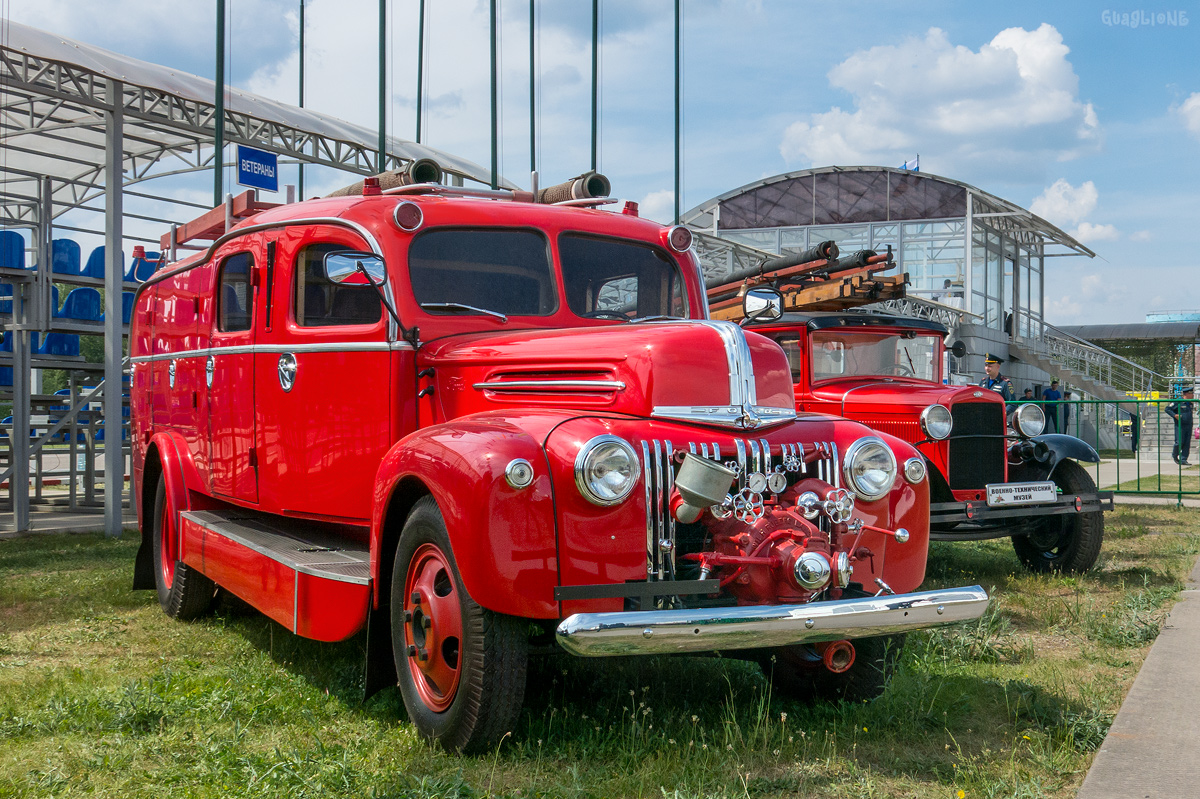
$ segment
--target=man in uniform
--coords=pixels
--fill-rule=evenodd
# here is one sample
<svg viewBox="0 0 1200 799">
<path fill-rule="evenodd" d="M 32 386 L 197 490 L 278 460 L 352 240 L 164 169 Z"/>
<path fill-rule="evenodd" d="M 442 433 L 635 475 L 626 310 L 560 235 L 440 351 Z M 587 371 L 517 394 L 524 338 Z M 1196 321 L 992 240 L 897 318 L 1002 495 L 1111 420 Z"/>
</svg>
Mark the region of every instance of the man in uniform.
<svg viewBox="0 0 1200 799">
<path fill-rule="evenodd" d="M 1011 403 L 1015 401 L 1015 391 L 1010 380 L 1000 374 L 1001 359 L 989 353 L 985 355 L 985 369 L 986 375 L 980 382 L 978 386 L 996 391 L 1003 398 L 1006 403 Z"/>
<path fill-rule="evenodd" d="M 1175 443 L 1172 453 L 1173 459 L 1176 463 L 1186 466 L 1190 465 L 1188 459 L 1191 444 L 1193 421 L 1193 407 L 1194 389 L 1190 386 L 1183 389 L 1181 400 L 1167 405 L 1163 411 L 1175 421 Z"/>
</svg>

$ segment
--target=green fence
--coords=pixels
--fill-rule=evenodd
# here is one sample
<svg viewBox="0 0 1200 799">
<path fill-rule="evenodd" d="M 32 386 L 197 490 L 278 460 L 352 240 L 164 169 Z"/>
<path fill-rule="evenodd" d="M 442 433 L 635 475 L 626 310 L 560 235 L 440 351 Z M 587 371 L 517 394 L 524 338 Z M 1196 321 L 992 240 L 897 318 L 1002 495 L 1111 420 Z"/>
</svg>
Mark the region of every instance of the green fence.
<svg viewBox="0 0 1200 799">
<path fill-rule="evenodd" d="M 1101 456 L 1101 463 L 1090 466 L 1098 488 L 1124 494 L 1175 496 L 1181 504 L 1183 496 L 1200 494 L 1200 441 L 1196 437 L 1200 420 L 1200 408 L 1196 408 L 1197 400 L 1175 400 L 1164 398 L 1141 399 L 1131 396 L 1128 401 L 1114 402 L 1079 400 L 1040 403 L 1047 417 L 1046 433 L 1065 432 L 1091 444 Z M 1191 420 L 1178 423 L 1167 410 L 1173 411 L 1182 420 L 1186 408 L 1192 409 Z"/>
</svg>

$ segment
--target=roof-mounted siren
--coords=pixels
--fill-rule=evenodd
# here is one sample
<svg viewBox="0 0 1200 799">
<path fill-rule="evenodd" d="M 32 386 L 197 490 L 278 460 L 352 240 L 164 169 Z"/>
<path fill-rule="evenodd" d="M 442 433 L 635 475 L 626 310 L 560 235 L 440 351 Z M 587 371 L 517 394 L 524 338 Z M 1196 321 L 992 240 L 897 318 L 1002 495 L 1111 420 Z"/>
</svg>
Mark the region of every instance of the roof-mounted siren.
<svg viewBox="0 0 1200 799">
<path fill-rule="evenodd" d="M 611 184 L 608 178 L 598 172 L 590 171 L 559 184 L 540 189 L 537 194 L 537 202 L 550 204 L 574 201 L 608 197 L 611 191 Z"/>
<path fill-rule="evenodd" d="M 396 187 L 418 184 L 440 184 L 445 174 L 437 162 L 428 158 L 421 158 L 410 161 L 399 169 L 381 173 L 372 177 L 377 178 L 380 193 Z M 360 181 L 330 193 L 325 197 L 356 196 L 363 194 L 364 181 Z"/>
</svg>

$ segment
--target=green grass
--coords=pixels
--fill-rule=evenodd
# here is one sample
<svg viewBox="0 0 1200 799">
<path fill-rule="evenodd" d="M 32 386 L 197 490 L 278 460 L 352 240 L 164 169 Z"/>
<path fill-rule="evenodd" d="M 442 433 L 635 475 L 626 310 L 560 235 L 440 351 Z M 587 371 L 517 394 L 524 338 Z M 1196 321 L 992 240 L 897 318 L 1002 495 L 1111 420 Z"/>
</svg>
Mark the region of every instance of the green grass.
<svg viewBox="0 0 1200 799">
<path fill-rule="evenodd" d="M 1200 493 L 1200 476 L 1193 472 L 1189 474 L 1186 470 L 1181 474 L 1176 466 L 1174 471 L 1166 471 L 1159 475 L 1143 475 L 1140 479 L 1136 478 L 1125 481 L 1114 487 L 1107 489 L 1122 493 L 1140 493 L 1144 494 L 1169 493 L 1195 494 Z"/>
<path fill-rule="evenodd" d="M 0 541 L 0 796 L 247 797 L 908 797 L 1072 797 L 1200 548 L 1200 512 L 1159 507 L 1113 513 L 1099 571 L 1078 578 L 1022 574 L 1008 541 L 933 545 L 927 587 L 983 583 L 997 599 L 983 619 L 958 628 L 910 635 L 896 676 L 883 696 L 869 703 L 805 706 L 772 694 L 757 665 L 727 658 L 581 659 L 559 656 L 535 661 L 521 721 L 492 755 L 472 759 L 449 756 L 416 737 L 394 690 L 361 702 L 362 637 L 332 646 L 299 639 L 259 616 L 228 604 L 214 617 L 186 625 L 163 616 L 151 592 L 130 592 L 134 541 L 88 536 L 54 536 Z"/>
</svg>

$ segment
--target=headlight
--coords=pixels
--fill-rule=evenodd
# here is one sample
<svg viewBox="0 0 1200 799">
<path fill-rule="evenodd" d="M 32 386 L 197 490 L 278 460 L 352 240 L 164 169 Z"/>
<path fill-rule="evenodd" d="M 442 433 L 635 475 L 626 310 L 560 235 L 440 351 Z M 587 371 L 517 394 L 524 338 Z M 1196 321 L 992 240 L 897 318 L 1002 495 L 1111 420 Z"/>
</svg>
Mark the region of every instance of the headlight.
<svg viewBox="0 0 1200 799">
<path fill-rule="evenodd" d="M 575 461 L 576 483 L 582 495 L 592 503 L 603 506 L 615 505 L 626 499 L 637 483 L 639 464 L 633 447 L 623 439 L 612 435 L 601 435 L 591 439 L 581 449 Z"/>
<path fill-rule="evenodd" d="M 1013 426 L 1018 433 L 1025 437 L 1033 437 L 1041 434 L 1045 427 L 1045 417 L 1041 408 L 1033 404 L 1022 404 L 1013 412 Z"/>
<path fill-rule="evenodd" d="M 852 443 L 846 452 L 843 469 L 847 484 L 864 500 L 876 500 L 886 495 L 893 486 L 897 471 L 896 460 L 891 450 L 881 439 L 874 437 L 864 437 Z"/>
<path fill-rule="evenodd" d="M 949 436 L 952 429 L 953 421 L 950 411 L 944 406 L 939 404 L 934 404 L 925 408 L 920 415 L 920 426 L 928 437 L 935 440 L 942 440 Z"/>
<path fill-rule="evenodd" d="M 912 484 L 918 484 L 924 480 L 926 476 L 926 468 L 924 460 L 918 456 L 907 460 L 904 465 L 904 475 L 906 480 Z"/>
</svg>

